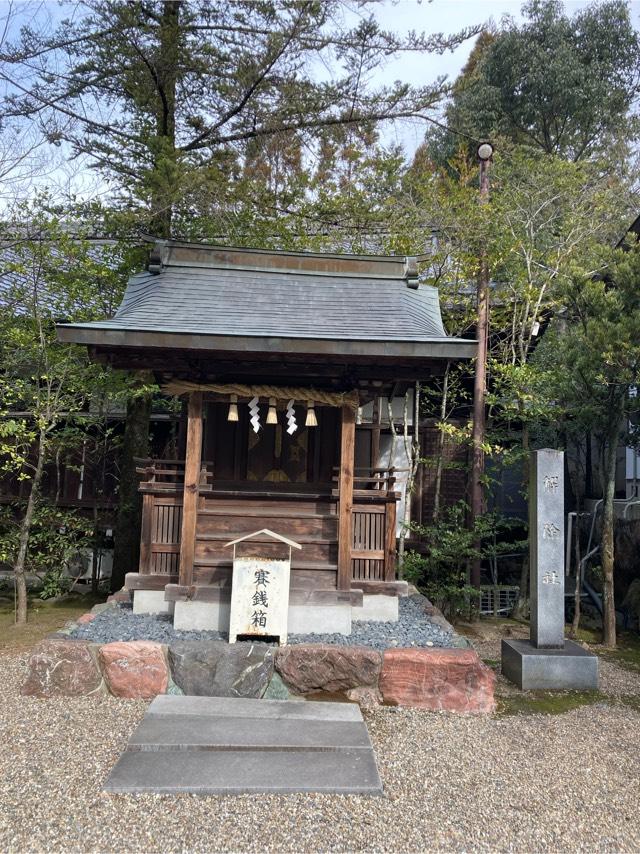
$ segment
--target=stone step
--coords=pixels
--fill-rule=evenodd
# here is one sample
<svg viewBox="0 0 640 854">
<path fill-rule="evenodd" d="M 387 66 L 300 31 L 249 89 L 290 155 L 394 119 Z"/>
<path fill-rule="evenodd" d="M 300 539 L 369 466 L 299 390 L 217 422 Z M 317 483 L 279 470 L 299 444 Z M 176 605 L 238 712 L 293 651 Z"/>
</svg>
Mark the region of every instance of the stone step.
<svg viewBox="0 0 640 854">
<path fill-rule="evenodd" d="M 301 750 L 263 751 L 232 750 L 127 751 L 116 764 L 104 787 L 106 791 L 114 793 L 148 793 L 171 794 L 189 793 L 203 795 L 231 795 L 251 793 L 281 794 L 303 792 L 382 795 L 382 787 L 372 750 L 347 749 L 330 752 Z"/>
<path fill-rule="evenodd" d="M 127 749 L 145 751 L 194 749 L 205 750 L 293 750 L 332 751 L 344 749 L 371 748 L 368 732 L 361 722 L 291 718 L 283 726 L 283 718 L 257 719 L 249 728 L 247 718 L 235 717 L 180 715 L 166 715 L 146 718 L 134 732 Z"/>
<path fill-rule="evenodd" d="M 300 700 L 290 701 L 241 698 L 169 695 L 158 695 L 149 706 L 145 718 L 165 715 L 226 716 L 232 715 L 239 718 L 290 720 L 315 720 L 345 722 L 364 722 L 359 706 L 355 703 L 309 702 Z"/>
<path fill-rule="evenodd" d="M 381 795 L 382 788 L 369 735 L 357 704 L 160 695 L 151 704 L 142 722 L 131 737 L 128 748 L 112 771 L 104 789 L 110 792 L 190 793 L 208 795 L 311 792 Z"/>
</svg>

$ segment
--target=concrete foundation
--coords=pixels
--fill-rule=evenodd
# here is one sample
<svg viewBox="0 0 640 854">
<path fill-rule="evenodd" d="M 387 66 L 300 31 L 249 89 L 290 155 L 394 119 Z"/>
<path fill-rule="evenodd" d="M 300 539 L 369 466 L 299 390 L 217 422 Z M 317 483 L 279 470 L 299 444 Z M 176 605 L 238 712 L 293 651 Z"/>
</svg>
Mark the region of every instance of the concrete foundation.
<svg viewBox="0 0 640 854">
<path fill-rule="evenodd" d="M 288 611 L 288 633 L 310 634 L 308 633 L 329 634 L 337 633 L 347 635 L 351 634 L 352 609 L 349 602 L 330 605 L 290 605 Z M 174 628 L 183 631 L 213 631 L 228 632 L 230 621 L 230 602 L 220 602 L 177 601 L 175 605 L 174 618 Z"/>
<path fill-rule="evenodd" d="M 288 612 L 288 634 L 308 634 L 312 633 L 321 634 L 331 634 L 336 633 L 346 635 L 351 635 L 352 608 L 349 602 L 326 605 L 290 605 Z"/>
<path fill-rule="evenodd" d="M 173 614 L 174 610 L 174 603 L 165 601 L 164 595 L 164 590 L 137 590 L 133 592 L 133 612 L 137 614 Z"/>
<path fill-rule="evenodd" d="M 215 631 L 228 632 L 230 619 L 230 601 L 219 602 L 177 601 L 175 605 L 174 618 L 174 629 L 185 631 Z"/>
<path fill-rule="evenodd" d="M 563 649 L 543 649 L 535 647 L 529 640 L 502 640 L 502 674 L 523 690 L 596 690 L 598 686 L 598 657 L 572 641 L 565 640 Z"/>
<path fill-rule="evenodd" d="M 399 605 L 397 596 L 378 595 L 365 595 L 363 597 L 363 603 L 362 607 L 352 607 L 352 621 L 396 622 L 399 617 Z"/>
</svg>

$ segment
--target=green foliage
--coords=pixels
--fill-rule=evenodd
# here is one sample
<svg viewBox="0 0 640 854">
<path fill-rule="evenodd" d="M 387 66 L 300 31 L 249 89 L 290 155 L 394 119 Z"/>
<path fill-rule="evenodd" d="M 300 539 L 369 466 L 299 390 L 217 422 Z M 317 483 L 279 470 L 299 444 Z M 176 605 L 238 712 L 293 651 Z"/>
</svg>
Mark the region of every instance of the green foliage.
<svg viewBox="0 0 640 854">
<path fill-rule="evenodd" d="M 640 407 L 640 399 L 635 392 L 640 375 L 640 248 L 635 244 L 626 250 L 612 250 L 601 257 L 601 272 L 597 276 L 576 266 L 571 277 L 563 282 L 562 293 L 565 310 L 561 319 L 551 327 L 536 357 L 536 363 L 547 375 L 549 397 L 553 399 L 556 412 L 556 423 L 566 435 L 581 434 L 588 430 L 608 440 L 633 443 L 635 431 L 628 419 L 636 420 Z"/>
<path fill-rule="evenodd" d="M 477 590 L 467 584 L 468 565 L 478 556 L 488 556 L 513 547 L 507 544 L 498 545 L 497 540 L 512 524 L 495 514 L 486 514 L 477 518 L 472 528 L 467 525 L 468 508 L 463 500 L 444 510 L 438 522 L 430 525 L 411 524 L 410 529 L 423 540 L 426 550 L 424 556 L 414 552 L 407 553 L 403 567 L 403 576 L 420 588 L 425 594 L 446 616 L 454 618 L 470 611 L 470 604 L 477 600 Z"/>
<path fill-rule="evenodd" d="M 38 597 L 44 600 L 57 597 L 69 591 L 72 584 L 72 580 L 65 572 L 63 566 L 55 566 L 48 569 L 45 573 L 42 579 L 42 586 Z"/>
<path fill-rule="evenodd" d="M 466 69 L 456 83 L 452 101 L 446 112 L 447 124 L 478 139 L 501 139 L 538 148 L 545 153 L 577 160 L 607 151 L 614 142 L 635 136 L 635 122 L 629 113 L 638 91 L 637 65 L 640 60 L 640 41 L 632 23 L 628 4 L 619 0 L 592 4 L 569 17 L 558 0 L 532 0 L 523 7 L 525 19 L 522 24 L 506 17 L 497 32 L 484 34 Z M 439 162 L 449 160 L 460 139 L 437 131 L 430 140 L 429 150 Z"/>
<path fill-rule="evenodd" d="M 29 547 L 25 571 L 41 578 L 43 587 L 40 598 L 58 595 L 70 587 L 70 580 L 66 570 L 70 560 L 80 550 L 92 546 L 93 524 L 85 517 L 72 510 L 64 510 L 48 502 L 42 502 L 36 507 L 29 537 Z M 0 508 L 0 562 L 11 565 L 15 563 L 19 544 L 20 522 L 24 512 L 24 505 L 18 503 Z"/>
</svg>

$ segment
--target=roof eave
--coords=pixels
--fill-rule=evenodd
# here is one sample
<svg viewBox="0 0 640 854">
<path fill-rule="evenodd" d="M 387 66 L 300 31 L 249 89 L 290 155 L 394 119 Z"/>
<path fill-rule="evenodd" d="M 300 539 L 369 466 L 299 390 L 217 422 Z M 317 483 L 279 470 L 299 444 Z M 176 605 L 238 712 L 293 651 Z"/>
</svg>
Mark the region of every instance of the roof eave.
<svg viewBox="0 0 640 854">
<path fill-rule="evenodd" d="M 152 348 L 217 352 L 283 353 L 336 356 L 366 356 L 386 358 L 421 359 L 471 359 L 477 354 L 475 341 L 447 337 L 423 341 L 341 340 L 314 338 L 289 338 L 274 336 L 225 336 L 183 332 L 165 332 L 122 329 L 110 329 L 74 324 L 58 324 L 57 329 L 58 339 L 62 342 L 101 347 Z"/>
</svg>

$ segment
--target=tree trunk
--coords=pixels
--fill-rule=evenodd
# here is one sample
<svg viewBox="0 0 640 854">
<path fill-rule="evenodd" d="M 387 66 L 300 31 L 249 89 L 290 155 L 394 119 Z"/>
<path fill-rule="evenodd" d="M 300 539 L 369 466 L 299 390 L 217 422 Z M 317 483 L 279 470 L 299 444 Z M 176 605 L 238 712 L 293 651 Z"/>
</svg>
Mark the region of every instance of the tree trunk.
<svg viewBox="0 0 640 854">
<path fill-rule="evenodd" d="M 179 184 L 178 167 L 178 158 L 175 142 L 175 122 L 176 88 L 178 73 L 178 57 L 180 37 L 180 15 L 182 3 L 178 0 L 164 0 L 159 30 L 159 50 L 156 68 L 157 80 L 156 144 L 150 190 L 151 210 L 151 226 L 153 234 L 162 238 L 170 238 L 171 234 L 173 207 L 176 200 L 176 190 Z"/>
<path fill-rule="evenodd" d="M 167 239 L 171 237 L 172 219 L 176 188 L 179 182 L 177 155 L 175 144 L 175 114 L 181 3 L 177 0 L 164 0 L 159 35 L 160 44 L 157 77 L 156 147 L 149 191 L 151 232 L 158 237 Z M 128 405 L 120 469 L 119 504 L 114 536 L 114 556 L 111 586 L 113 592 L 122 588 L 127 572 L 137 571 L 139 558 L 141 502 L 138 492 L 138 483 L 135 471 L 134 457 L 145 457 L 148 453 L 149 431 L 152 397 L 148 394 L 134 398 Z"/>
<path fill-rule="evenodd" d="M 578 500 L 576 504 L 575 527 L 575 532 L 576 538 L 575 545 L 576 577 L 574 593 L 574 615 L 571 628 L 570 637 L 574 639 L 577 637 L 581 615 L 581 595 L 582 591 L 581 576 L 581 559 L 580 536 L 581 532 L 580 527 L 580 503 Z"/>
<path fill-rule="evenodd" d="M 151 395 L 145 394 L 132 397 L 128 402 L 124 437 L 120 460 L 119 493 L 119 503 L 114 535 L 114 553 L 111 583 L 111 591 L 116 592 L 124 586 L 125 576 L 128 572 L 137 572 L 139 560 L 141 514 L 141 499 L 138 489 L 135 459 L 147 457 L 149 452 L 149 422 L 151 411 Z"/>
<path fill-rule="evenodd" d="M 616 429 L 609 432 L 605 458 L 605 483 L 603 513 L 602 544 L 603 596 L 603 645 L 614 649 L 616 645 L 616 622 L 614 592 L 614 503 L 618 431 L 616 423 Z"/>
<path fill-rule="evenodd" d="M 37 459 L 26 508 L 25 514 L 20 525 L 19 544 L 18 553 L 13 567 L 17 602 L 16 609 L 16 624 L 23 625 L 27 623 L 27 606 L 26 561 L 33 518 L 40 490 L 44 466 L 46 438 L 44 430 L 41 429 L 39 435 Z"/>
<path fill-rule="evenodd" d="M 520 578 L 518 599 L 510 615 L 515 619 L 528 619 L 530 610 L 529 583 L 529 556 L 527 552 L 523 559 Z M 529 446 L 530 448 L 528 426 L 524 423 L 522 433 L 522 443 L 524 455 L 523 474 L 523 485 L 528 491 L 529 475 Z"/>
</svg>

